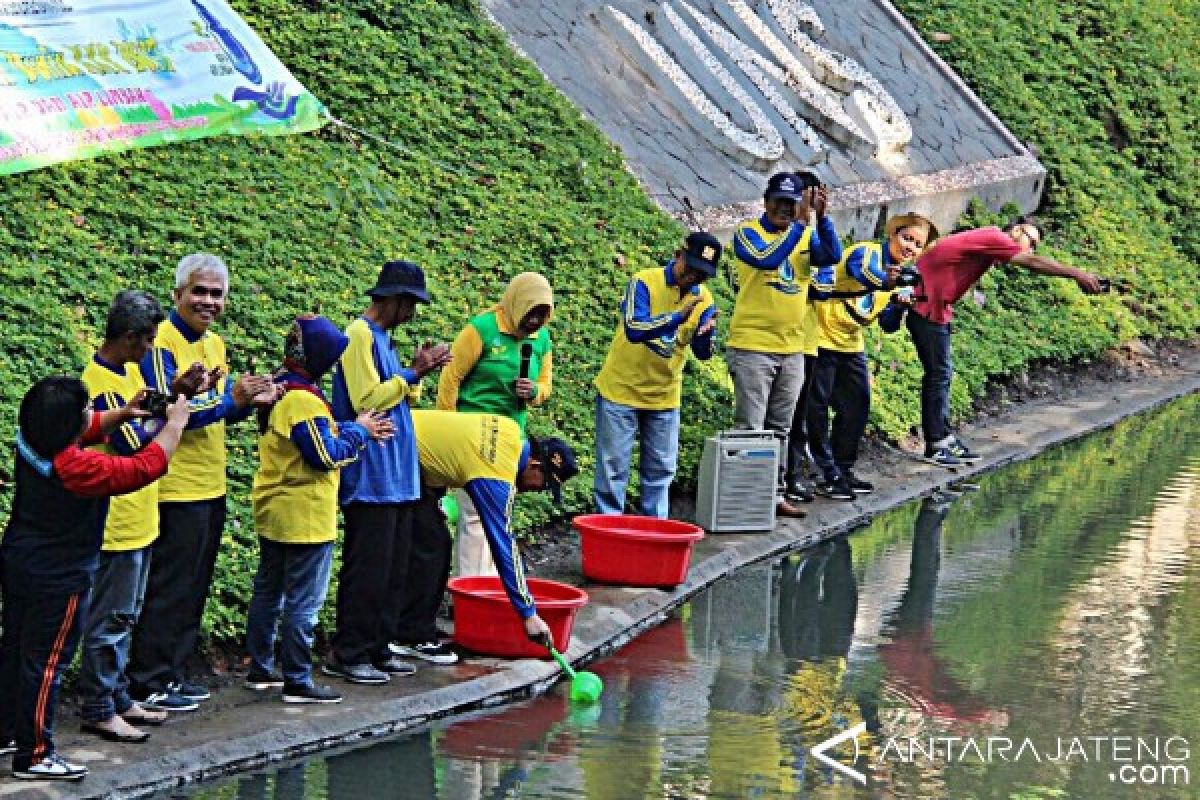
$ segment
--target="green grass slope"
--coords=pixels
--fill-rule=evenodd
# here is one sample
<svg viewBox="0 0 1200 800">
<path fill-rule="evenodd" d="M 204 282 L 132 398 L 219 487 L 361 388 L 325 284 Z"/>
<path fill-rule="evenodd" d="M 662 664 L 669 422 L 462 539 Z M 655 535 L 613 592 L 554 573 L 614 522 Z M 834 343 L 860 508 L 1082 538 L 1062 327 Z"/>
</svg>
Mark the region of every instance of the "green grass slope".
<svg viewBox="0 0 1200 800">
<path fill-rule="evenodd" d="M 402 349 L 427 336 L 449 340 L 469 316 L 494 302 L 511 275 L 532 268 L 550 276 L 559 302 L 552 330 L 557 346 L 555 399 L 532 418 L 534 431 L 556 430 L 580 444 L 585 471 L 567 494 L 573 508 L 586 507 L 590 484 L 592 379 L 604 358 L 622 288 L 630 272 L 661 262 L 683 230 L 655 207 L 623 167 L 621 154 L 466 2 L 299 2 L 234 0 L 237 8 L 298 77 L 340 117 L 398 143 L 397 149 L 351 140 L 331 126 L 313 136 L 218 139 L 141 151 L 9 177 L 0 186 L 0 449 L 9 450 L 19 398 L 34 378 L 54 372 L 77 372 L 95 344 L 107 303 L 118 288 L 150 288 L 167 301 L 175 261 L 197 249 L 219 253 L 232 265 L 234 285 L 227 316 L 220 326 L 236 369 L 273 366 L 292 314 L 315 309 L 342 323 L 363 308 L 362 294 L 385 257 L 411 257 L 427 267 L 436 301 L 400 339 Z M 997 285 L 986 309 L 964 313 L 955 408 L 962 411 L 987 378 L 1039 359 L 1089 357 L 1127 335 L 1187 336 L 1196 330 L 1196 241 L 1182 224 L 1195 209 L 1195 119 L 1188 120 L 1182 88 L 1196 77 L 1195 55 L 1170 39 L 1194 19 L 1155 17 L 1117 35 L 1120 53 L 1086 40 L 1102 71 L 1067 70 L 1028 40 L 1055 30 L 1008 23 L 1001 44 L 980 35 L 978 21 L 932 13 L 935 3 L 919 11 L 958 35 L 947 54 L 1021 136 L 1038 139 L 1055 174 L 1049 202 L 1060 254 L 1117 276 L 1130 293 L 1090 302 L 1069 287 L 1019 278 Z M 231 438 L 230 529 L 206 623 L 216 640 L 238 637 L 256 556 L 247 498 L 255 463 L 252 430 L 243 424 Z M 918 420 L 915 366 L 904 336 L 878 342 L 876 424 L 888 435 L 900 435 Z M 689 366 L 681 478 L 691 480 L 704 433 L 729 424 L 728 379 L 719 363 Z M 1132 145 L 1117 151 L 1081 103 L 1082 86 L 1133 87 L 1110 58 L 1145 58 L 1148 52 L 1159 60 L 1137 74 L 1163 91 L 1116 109 Z M 1033 109 L 1025 93 L 1009 91 L 1025 70 L 1037 70 L 1045 92 Z M 525 499 L 518 514 L 524 527 L 546 519 L 545 501 Z M 0 517 L 11 501 L 11 486 L 0 492 Z M 1040 45 L 1073 53 L 1075 41 Z M 1068 17 L 1045 2 L 1044 19 Z M 12 467 L 4 456 L 0 478 L 8 481 Z M 728 288 L 714 286 L 728 312 Z"/>
</svg>

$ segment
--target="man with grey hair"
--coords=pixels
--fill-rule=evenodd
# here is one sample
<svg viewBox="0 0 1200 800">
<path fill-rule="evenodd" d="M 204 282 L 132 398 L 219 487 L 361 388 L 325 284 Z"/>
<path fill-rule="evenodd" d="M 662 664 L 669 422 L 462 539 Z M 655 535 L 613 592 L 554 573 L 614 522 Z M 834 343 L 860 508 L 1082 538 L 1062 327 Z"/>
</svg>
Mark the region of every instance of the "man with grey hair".
<svg viewBox="0 0 1200 800">
<path fill-rule="evenodd" d="M 206 687 L 185 680 L 184 667 L 196 644 L 226 516 L 226 465 L 225 424 L 249 417 L 256 403 L 274 402 L 278 389 L 268 376 L 243 375 L 235 381 L 229 376 L 224 341 L 209 328 L 224 312 L 229 282 L 228 268 L 220 258 L 207 254 L 191 254 L 180 260 L 175 276 L 174 308 L 158 332 L 152 350 L 141 360 L 141 371 L 148 386 L 164 393 L 191 395 L 191 416 L 170 470 L 158 484 L 159 538 L 154 541 L 143 610 L 135 631 L 132 662 L 128 671 L 132 694 L 144 707 L 167 711 L 190 711 L 210 695 Z"/>
</svg>

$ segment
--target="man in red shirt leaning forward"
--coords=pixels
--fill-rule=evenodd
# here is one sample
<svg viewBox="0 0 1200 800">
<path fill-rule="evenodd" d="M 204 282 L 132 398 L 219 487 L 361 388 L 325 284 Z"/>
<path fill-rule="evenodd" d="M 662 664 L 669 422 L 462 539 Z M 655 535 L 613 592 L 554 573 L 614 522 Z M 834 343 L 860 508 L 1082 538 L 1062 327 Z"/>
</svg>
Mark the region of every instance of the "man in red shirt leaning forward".
<svg viewBox="0 0 1200 800">
<path fill-rule="evenodd" d="M 1035 252 L 1042 238 L 1042 229 L 1030 217 L 1019 217 L 1004 228 L 987 227 L 961 232 L 942 238 L 917 261 L 921 282 L 912 311 L 907 316 L 907 326 L 923 367 L 921 398 L 922 431 L 925 443 L 924 459 L 941 466 L 952 467 L 980 459 L 951 432 L 949 421 L 949 397 L 953 371 L 950 340 L 954 304 L 994 265 L 1000 263 L 1015 264 L 1037 273 L 1074 280 L 1085 293 L 1094 294 L 1108 290 L 1108 281 Z"/>
</svg>

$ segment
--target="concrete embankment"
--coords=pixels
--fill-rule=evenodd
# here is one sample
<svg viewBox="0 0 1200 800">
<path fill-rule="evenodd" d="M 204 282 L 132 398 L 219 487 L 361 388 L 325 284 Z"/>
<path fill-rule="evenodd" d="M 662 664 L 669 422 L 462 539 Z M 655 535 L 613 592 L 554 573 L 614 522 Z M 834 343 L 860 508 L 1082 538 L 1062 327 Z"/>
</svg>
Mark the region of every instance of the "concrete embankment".
<svg viewBox="0 0 1200 800">
<path fill-rule="evenodd" d="M 114 745 L 80 734 L 73 712 L 65 707 L 58 723 L 60 750 L 74 760 L 88 763 L 93 773 L 79 785 L 31 786 L 0 777 L 0 798 L 138 797 L 162 790 L 412 728 L 436 718 L 500 704 L 544 692 L 558 680 L 558 670 L 549 662 L 526 660 L 510 662 L 471 658 L 454 667 L 429 667 L 382 688 L 345 687 L 346 701 L 337 706 L 311 707 L 284 706 L 275 695 L 257 695 L 236 686 L 220 690 L 198 713 L 174 717 L 144 745 Z M 1165 373 L 1118 383 L 1084 381 L 1067 395 L 1020 405 L 963 431 L 985 458 L 977 466 L 951 471 L 927 465 L 898 452 L 886 453 L 865 466 L 863 473 L 880 488 L 853 503 L 817 500 L 804 520 L 781 522 L 772 533 L 708 536 L 698 545 L 686 583 L 671 591 L 586 586 L 592 601 L 579 615 L 568 657 L 585 661 L 612 651 L 686 601 L 688 597 L 742 566 L 818 542 L 862 524 L 875 515 L 946 484 L 1032 456 L 1052 446 L 1112 425 L 1121 419 L 1200 390 L 1200 353 L 1192 349 Z M 577 556 L 536 571 L 537 575 L 577 584 L 581 581 Z"/>
</svg>

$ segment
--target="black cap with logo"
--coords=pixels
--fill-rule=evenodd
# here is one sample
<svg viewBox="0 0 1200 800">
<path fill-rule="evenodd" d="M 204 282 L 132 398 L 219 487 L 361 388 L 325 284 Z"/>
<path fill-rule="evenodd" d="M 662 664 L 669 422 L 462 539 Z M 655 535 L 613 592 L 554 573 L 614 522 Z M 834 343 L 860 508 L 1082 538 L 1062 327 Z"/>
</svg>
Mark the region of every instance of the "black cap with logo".
<svg viewBox="0 0 1200 800">
<path fill-rule="evenodd" d="M 564 440 L 553 437 L 537 438 L 529 437 L 533 454 L 541 461 L 546 482 L 544 488 L 551 493 L 556 503 L 562 504 L 562 484 L 579 473 L 577 462 L 573 449 Z"/>
<path fill-rule="evenodd" d="M 684 255 L 686 266 L 698 270 L 710 278 L 715 276 L 722 252 L 722 245 L 716 237 L 709 233 L 701 231 L 689 234 L 685 240 Z"/>
</svg>

